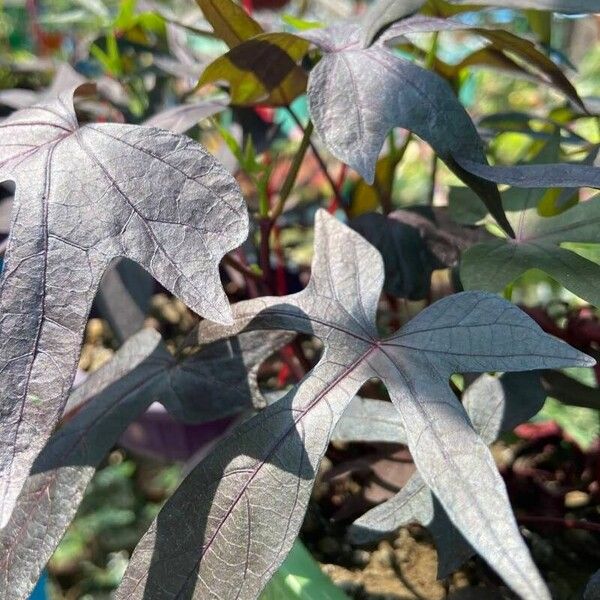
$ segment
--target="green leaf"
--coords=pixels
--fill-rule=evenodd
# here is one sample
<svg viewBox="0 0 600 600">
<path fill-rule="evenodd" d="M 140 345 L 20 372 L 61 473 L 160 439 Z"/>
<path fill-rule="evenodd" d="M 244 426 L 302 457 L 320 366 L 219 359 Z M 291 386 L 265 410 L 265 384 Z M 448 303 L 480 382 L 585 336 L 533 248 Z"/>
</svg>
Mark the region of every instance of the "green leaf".
<svg viewBox="0 0 600 600">
<path fill-rule="evenodd" d="M 587 408 L 571 406 L 566 405 L 553 398 L 548 398 L 543 408 L 534 420 L 535 422 L 554 421 L 572 438 L 579 444 L 584 451 L 589 450 L 600 434 L 600 423 L 598 410 Z"/>
<path fill-rule="evenodd" d="M 233 48 L 248 39 L 264 32 L 263 28 L 240 6 L 231 0 L 196 0 L 206 19 L 212 26 L 215 34 L 227 44 L 229 48 Z"/>
<path fill-rule="evenodd" d="M 513 190 L 506 194 L 512 207 L 519 209 L 513 212 L 507 210 L 507 215 L 516 232 L 516 240 L 498 239 L 472 247 L 463 254 L 460 272 L 461 280 L 466 289 L 480 289 L 499 292 L 518 277 L 530 269 L 540 269 L 578 296 L 600 307 L 600 266 L 560 246 L 565 242 L 592 244 L 600 244 L 600 195 L 581 203 L 554 217 L 543 217 L 539 215 L 537 205 L 542 193 L 534 191 Z"/>
<path fill-rule="evenodd" d="M 470 27 L 459 21 L 419 15 L 399 21 L 386 30 L 383 37 L 389 43 L 393 42 L 395 38 L 411 33 L 438 31 L 447 31 L 466 30 L 486 38 L 491 42 L 490 47 L 502 53 L 503 59 L 495 55 L 494 60 L 514 65 L 514 61 L 504 53 L 510 52 L 522 59 L 527 68 L 534 67 L 543 74 L 548 82 L 558 89 L 575 103 L 585 112 L 586 108 L 574 87 L 556 64 L 532 42 L 502 29 L 495 29 L 484 27 Z M 487 56 L 488 61 L 493 56 Z M 513 65 L 510 70 L 515 70 Z"/>
<path fill-rule="evenodd" d="M 303 69 L 297 64 L 308 51 L 308 42 L 290 33 L 263 33 L 241 43 L 208 65 L 197 82 L 199 87 L 219 81 L 227 81 L 230 85 L 231 103 L 237 105 L 249 105 L 264 103 L 275 106 L 286 106 L 306 90 L 307 76 Z"/>
<path fill-rule="evenodd" d="M 324 27 L 323 23 L 316 21 L 310 21 L 298 18 L 291 15 L 283 15 L 281 18 L 283 22 L 299 31 L 304 31 L 317 28 Z"/>
<path fill-rule="evenodd" d="M 319 565 L 312 557 L 300 541 L 296 540 L 289 554 L 260 596 L 260 600 L 349 600 L 347 596 L 339 589 L 331 581 L 321 570 Z"/>
</svg>

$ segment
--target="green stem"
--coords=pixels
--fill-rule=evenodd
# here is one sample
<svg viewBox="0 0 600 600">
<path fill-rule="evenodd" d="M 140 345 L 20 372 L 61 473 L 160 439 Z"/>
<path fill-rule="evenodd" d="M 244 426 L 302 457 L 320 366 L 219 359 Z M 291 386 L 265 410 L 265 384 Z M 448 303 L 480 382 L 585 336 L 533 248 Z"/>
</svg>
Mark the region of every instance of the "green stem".
<svg viewBox="0 0 600 600">
<path fill-rule="evenodd" d="M 432 166 L 430 180 L 430 186 L 428 202 L 430 206 L 433 206 L 435 194 L 436 180 L 437 176 L 438 164 L 438 159 L 437 154 L 433 153 Z"/>
<path fill-rule="evenodd" d="M 434 32 L 431 46 L 427 55 L 425 62 L 425 66 L 429 69 L 435 70 L 434 68 L 436 60 L 437 50 L 438 48 L 439 32 Z"/>
<path fill-rule="evenodd" d="M 310 120 L 304 129 L 303 137 L 299 147 L 294 156 L 294 158 L 280 191 L 278 200 L 276 205 L 271 212 L 271 219 L 274 220 L 282 213 L 286 202 L 292 190 L 298 174 L 301 165 L 305 156 L 310 143 L 311 136 L 314 129 L 312 122 Z"/>
<path fill-rule="evenodd" d="M 332 188 L 333 193 L 339 206 L 344 206 L 341 194 L 337 185 L 330 174 L 324 161 L 314 144 L 311 140 L 309 144 L 323 174 Z M 291 108 L 287 105 L 286 109 L 300 128 L 304 131 L 305 128 L 299 118 Z"/>
</svg>

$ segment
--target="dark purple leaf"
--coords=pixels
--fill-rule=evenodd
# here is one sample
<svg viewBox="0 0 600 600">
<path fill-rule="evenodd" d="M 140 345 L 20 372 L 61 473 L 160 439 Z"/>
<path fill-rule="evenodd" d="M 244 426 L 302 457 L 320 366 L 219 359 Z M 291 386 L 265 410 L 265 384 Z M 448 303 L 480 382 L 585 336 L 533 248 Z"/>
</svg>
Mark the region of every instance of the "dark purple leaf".
<svg viewBox="0 0 600 600">
<path fill-rule="evenodd" d="M 255 406 L 264 404 L 256 384 L 256 370 L 266 358 L 290 339 L 290 334 L 278 332 L 249 332 L 232 339 L 217 341 L 178 361 L 167 351 L 158 333 L 152 330 L 143 330 L 126 342 L 109 363 L 89 377 L 70 397 L 68 407 L 70 418 L 50 439 L 35 461 L 7 525 L 0 533 L 0 598 L 14 600 L 27 599 L 39 575 L 75 514 L 86 488 L 98 465 L 131 422 L 154 402 L 160 402 L 178 418 L 197 423 L 211 421 L 235 414 L 252 411 Z"/>
<path fill-rule="evenodd" d="M 362 31 L 361 41 L 364 48 L 369 47 L 379 32 L 389 24 L 404 18 L 416 12 L 425 4 L 427 0 L 378 0 L 371 4 L 361 20 Z"/>
<path fill-rule="evenodd" d="M 336 424 L 360 385 L 373 377 L 383 380 L 404 423 L 408 445 L 423 480 L 439 499 L 456 527 L 513 589 L 527 600 L 550 599 L 547 589 L 536 570 L 518 530 L 503 483 L 486 444 L 473 429 L 466 412 L 447 384 L 454 372 L 519 371 L 570 365 L 590 366 L 595 361 L 545 333 L 517 307 L 495 296 L 481 292 L 456 294 L 431 305 L 390 338 L 379 339 L 375 319 L 383 277 L 383 265 L 379 253 L 361 237 L 321 210 L 316 219 L 315 251 L 310 282 L 304 290 L 290 297 L 266 297 L 234 305 L 235 326 L 226 328 L 203 321 L 199 329 L 206 340 L 247 329 L 290 329 L 318 336 L 326 345 L 319 363 L 299 385 L 242 426 L 221 444 L 191 473 L 167 503 L 136 549 L 117 595 L 118 599 L 190 597 L 255 598 L 287 554 L 302 522 L 317 468 Z"/>
<path fill-rule="evenodd" d="M 473 554 L 473 550 L 449 519 L 441 504 L 437 501 L 419 474 L 415 473 L 401 491 L 388 501 L 367 512 L 355 522 L 349 532 L 350 541 L 359 544 L 370 543 L 406 524 L 417 522 L 428 528 L 434 537 L 438 553 L 438 576 L 441 580 L 457 569 Z M 535 415 L 542 407 L 546 394 L 541 386 L 539 374 L 535 373 L 511 373 L 498 378 L 483 374 L 463 393 L 463 404 L 474 427 L 487 444 L 491 444 L 504 431 L 508 431 Z"/>
<path fill-rule="evenodd" d="M 223 254 L 239 245 L 247 235 L 248 215 L 236 181 L 203 148 L 191 139 L 153 128 L 105 123 L 78 126 L 71 91 L 49 102 L 19 111 L 0 123 L 0 177 L 16 183 L 15 205 L 0 292 L 0 380 L 3 391 L 0 427 L 0 523 L 5 524 L 30 467 L 61 415 L 75 372 L 84 326 L 101 277 L 115 258 L 126 257 L 139 263 L 157 280 L 199 314 L 227 323 L 232 317 L 219 277 L 218 264 Z"/>
<path fill-rule="evenodd" d="M 384 36 L 380 37 L 375 44 L 365 49 L 360 42 L 362 30 L 359 26 L 346 24 L 303 33 L 305 37 L 324 50 L 324 56 L 310 73 L 308 91 L 311 115 L 317 131 L 332 154 L 356 170 L 369 184 L 374 181 L 375 165 L 386 136 L 394 127 L 402 127 L 410 130 L 427 141 L 452 170 L 479 195 L 490 211 L 507 232 L 512 231 L 502 210 L 500 197 L 496 186 L 478 176 L 474 177 L 459 164 L 458 157 L 485 164 L 486 160 L 482 142 L 471 119 L 446 82 L 437 75 L 393 54 L 384 44 Z"/>
</svg>

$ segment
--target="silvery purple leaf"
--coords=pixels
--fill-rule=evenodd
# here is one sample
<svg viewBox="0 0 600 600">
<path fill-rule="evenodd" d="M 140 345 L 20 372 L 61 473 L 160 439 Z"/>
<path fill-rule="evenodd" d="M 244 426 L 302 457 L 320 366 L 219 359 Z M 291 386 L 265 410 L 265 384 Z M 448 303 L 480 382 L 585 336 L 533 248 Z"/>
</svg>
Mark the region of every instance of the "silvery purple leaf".
<svg viewBox="0 0 600 600">
<path fill-rule="evenodd" d="M 256 374 L 259 366 L 268 356 L 290 340 L 291 334 L 280 332 L 250 332 L 231 339 L 217 341 L 178 361 L 166 348 L 157 332 L 146 329 L 129 339 L 105 366 L 92 374 L 71 394 L 67 408 L 69 414 L 65 424 L 52 436 L 35 461 L 8 523 L 0 533 L 0 599 L 5 600 L 23 600 L 27 598 L 42 570 L 75 514 L 86 488 L 98 465 L 131 422 L 154 402 L 160 402 L 178 419 L 196 423 L 211 421 L 235 414 L 253 411 L 255 405 L 263 405 L 256 383 Z"/>
<path fill-rule="evenodd" d="M 482 142 L 471 119 L 446 82 L 436 74 L 397 56 L 379 40 L 369 48 L 363 48 L 361 42 L 362 29 L 358 25 L 342 24 L 325 29 L 305 32 L 303 36 L 320 47 L 325 54 L 310 74 L 308 88 L 310 112 L 317 131 L 331 153 L 354 169 L 370 184 L 374 181 L 375 165 L 387 134 L 395 127 L 403 127 L 413 132 L 430 144 L 443 161 L 477 193 L 500 224 L 508 232 L 512 231 L 503 212 L 497 187 L 481 177 L 472 175 L 461 166 L 465 158 L 478 163 L 487 164 Z"/>
<path fill-rule="evenodd" d="M 545 333 L 521 310 L 501 298 L 482 292 L 466 292 L 445 298 L 428 307 L 395 334 L 383 340 L 378 337 L 375 319 L 383 278 L 382 258 L 370 244 L 322 210 L 316 217 L 315 248 L 310 282 L 302 292 L 286 297 L 264 297 L 234 305 L 235 324 L 226 328 L 203 320 L 199 330 L 205 341 L 254 329 L 289 329 L 315 335 L 325 343 L 319 363 L 297 387 L 239 428 L 199 464 L 170 499 L 136 549 L 117 595 L 118 599 L 205 598 L 209 593 L 222 598 L 255 598 L 287 554 L 302 522 L 317 468 L 339 418 L 362 383 L 373 377 L 383 380 L 404 424 L 408 445 L 421 476 L 471 546 L 526 600 L 551 598 L 520 535 L 504 486 L 487 445 L 473 428 L 465 410 L 448 385 L 449 376 L 456 372 L 519 371 L 594 364 L 594 360 Z"/>
<path fill-rule="evenodd" d="M 418 11 L 426 2 L 426 0 L 378 0 L 371 4 L 361 20 L 362 30 L 363 28 L 361 39 L 363 47 L 368 47 L 373 41 L 379 32 L 389 24 L 404 18 Z"/>
<path fill-rule="evenodd" d="M 198 144 L 188 138 L 158 129 L 108 123 L 78 126 L 70 91 L 55 99 L 15 113 L 0 124 L 0 176 L 17 184 L 9 242 L 0 290 L 0 380 L 3 391 L 0 426 L 0 521 L 4 526 L 33 461 L 60 417 L 75 373 L 83 329 L 102 275 L 117 257 L 126 257 L 142 265 L 150 274 L 198 314 L 228 323 L 232 314 L 219 278 L 218 263 L 224 254 L 242 243 L 248 232 L 248 215 L 236 181 Z"/>
<path fill-rule="evenodd" d="M 227 108 L 227 102 L 223 99 L 216 98 L 214 99 L 206 99 L 192 103 L 179 105 L 165 110 L 154 115 L 145 121 L 144 125 L 153 127 L 157 127 L 169 130 L 175 133 L 184 133 L 196 125 L 202 120 L 220 112 Z"/>
<path fill-rule="evenodd" d="M 568 14 L 574 14 L 595 13 L 600 12 L 600 0 L 449 0 L 450 4 L 460 6 L 470 7 L 479 6 L 486 6 L 519 9 L 531 9 L 547 11 L 553 11 Z"/>
<path fill-rule="evenodd" d="M 440 503 L 432 496 L 431 492 L 417 471 L 397 495 L 371 510 L 355 521 L 349 532 L 349 541 L 360 544 L 372 542 L 403 525 L 416 521 L 429 529 L 434 538 L 438 554 L 438 576 L 441 580 L 457 569 L 473 554 L 473 550 L 450 520 Z M 463 394 L 463 404 L 473 425 L 485 443 L 490 444 L 504 431 L 510 431 L 517 425 L 529 419 L 541 409 L 546 395 L 540 383 L 539 373 L 534 372 L 509 373 L 497 378 L 485 374 L 479 377 Z"/>
</svg>

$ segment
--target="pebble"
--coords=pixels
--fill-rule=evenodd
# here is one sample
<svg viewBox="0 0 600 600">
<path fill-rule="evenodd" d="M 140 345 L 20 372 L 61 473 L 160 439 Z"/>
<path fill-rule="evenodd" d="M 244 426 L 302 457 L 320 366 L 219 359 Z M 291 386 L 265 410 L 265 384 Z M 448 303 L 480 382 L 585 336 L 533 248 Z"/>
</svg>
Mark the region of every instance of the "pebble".
<svg viewBox="0 0 600 600">
<path fill-rule="evenodd" d="M 582 491 L 575 490 L 568 492 L 565 496 L 564 503 L 566 508 L 574 509 L 583 507 L 589 504 L 590 498 L 589 494 Z"/>
<path fill-rule="evenodd" d="M 373 554 L 373 561 L 381 566 L 386 567 L 393 567 L 395 561 L 394 552 L 391 546 L 388 542 L 381 542 L 377 550 Z"/>
<path fill-rule="evenodd" d="M 181 319 L 181 315 L 176 307 L 165 294 L 155 294 L 151 301 L 151 307 L 154 313 L 168 323 L 172 325 L 175 325 L 179 323 Z"/>
<path fill-rule="evenodd" d="M 105 327 L 104 323 L 102 319 L 95 318 L 91 318 L 88 322 L 86 327 L 85 336 L 86 342 L 93 344 L 100 344 L 104 337 L 105 331 Z"/>
<path fill-rule="evenodd" d="M 363 567 L 369 563 L 370 559 L 370 554 L 368 551 L 360 549 L 355 549 L 351 554 L 351 560 L 352 564 L 356 566 Z"/>
</svg>

